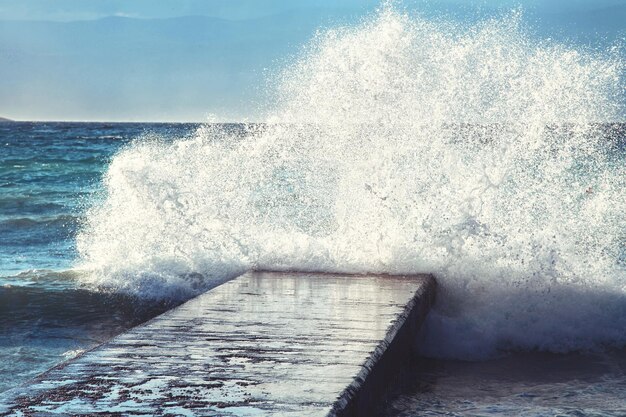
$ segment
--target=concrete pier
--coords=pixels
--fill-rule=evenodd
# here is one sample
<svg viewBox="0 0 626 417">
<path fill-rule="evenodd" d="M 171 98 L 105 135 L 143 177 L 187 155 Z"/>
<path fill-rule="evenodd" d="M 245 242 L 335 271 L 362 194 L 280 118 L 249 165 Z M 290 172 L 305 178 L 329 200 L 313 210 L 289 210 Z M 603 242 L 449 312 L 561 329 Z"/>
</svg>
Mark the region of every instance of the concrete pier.
<svg viewBox="0 0 626 417">
<path fill-rule="evenodd" d="M 250 272 L 224 284 L 74 359 L 48 371 L 26 385 L 0 394 L 0 415 L 47 416 L 51 415 L 142 416 L 356 416 L 367 415 L 378 395 L 411 349 L 412 342 L 434 299 L 436 281 L 429 275 L 398 276 L 268 272 Z"/>
</svg>

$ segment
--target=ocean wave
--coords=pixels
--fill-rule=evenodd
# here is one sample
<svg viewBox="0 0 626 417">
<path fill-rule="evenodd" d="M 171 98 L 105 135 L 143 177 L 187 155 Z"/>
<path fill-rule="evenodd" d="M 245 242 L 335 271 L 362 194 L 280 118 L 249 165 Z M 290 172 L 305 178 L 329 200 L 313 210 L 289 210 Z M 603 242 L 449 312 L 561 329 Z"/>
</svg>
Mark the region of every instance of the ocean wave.
<svg viewBox="0 0 626 417">
<path fill-rule="evenodd" d="M 440 284 L 439 299 L 424 329 L 424 350 L 428 355 L 461 358 L 488 357 L 507 350 L 532 349 L 563 351 L 626 344 L 624 304 L 626 273 L 623 261 L 626 224 L 626 168 L 614 145 L 609 147 L 605 125 L 623 118 L 624 64 L 617 51 L 586 51 L 529 37 L 517 13 L 484 21 L 469 27 L 407 15 L 388 7 L 358 25 L 320 32 L 293 63 L 275 77 L 275 100 L 263 125 L 246 125 L 236 133 L 210 123 L 198 129 L 194 137 L 177 140 L 144 137 L 120 151 L 112 160 L 104 179 L 105 195 L 87 214 L 87 220 L 77 238 L 83 282 L 147 298 L 190 297 L 216 282 L 253 268 L 386 273 L 434 272 Z"/>
<path fill-rule="evenodd" d="M 0 230 L 9 231 L 24 229 L 38 228 L 59 227 L 77 227 L 82 221 L 84 217 L 67 214 L 61 214 L 61 215 L 50 217 L 27 217 L 11 218 L 0 220 Z"/>
<path fill-rule="evenodd" d="M 151 302 L 121 293 L 109 293 L 75 286 L 61 285 L 42 285 L 41 281 L 36 285 L 0 285 L 0 334 L 17 335 L 24 338 L 25 333 L 49 332 L 62 328 L 70 332 L 78 327 L 88 328 L 96 323 L 100 329 L 92 329 L 96 334 L 108 325 L 113 330 L 106 332 L 108 338 L 114 335 L 116 328 L 128 328 L 172 307 L 175 303 L 171 301 Z M 102 337 L 97 340 L 104 341 L 107 337 Z"/>
<path fill-rule="evenodd" d="M 80 272 L 72 269 L 61 270 L 43 269 L 28 269 L 0 277 L 0 286 L 7 288 L 29 286 L 38 286 L 42 288 L 56 288 L 60 289 L 72 287 L 76 287 L 76 284 L 80 282 L 79 278 Z"/>
</svg>

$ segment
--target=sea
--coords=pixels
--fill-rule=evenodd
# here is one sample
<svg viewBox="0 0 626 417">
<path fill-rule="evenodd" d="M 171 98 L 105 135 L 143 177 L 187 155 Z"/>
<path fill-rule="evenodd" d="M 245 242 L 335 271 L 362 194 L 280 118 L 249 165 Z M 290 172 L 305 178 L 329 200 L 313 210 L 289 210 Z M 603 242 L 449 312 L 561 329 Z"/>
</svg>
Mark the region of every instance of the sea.
<svg viewBox="0 0 626 417">
<path fill-rule="evenodd" d="M 197 129 L 196 125 L 182 125 L 8 122 L 0 124 L 0 241 L 0 376 L 0 391 L 12 388 L 55 365 L 103 342 L 115 335 L 172 307 L 172 301 L 145 302 L 135 297 L 85 287 L 76 278 L 79 273 L 73 270 L 77 257 L 75 239 L 88 207 L 102 187 L 102 178 L 111 159 L 119 149 L 147 131 L 160 133 L 165 137 L 175 131 L 177 136 Z"/>
<path fill-rule="evenodd" d="M 516 13 L 469 26 L 411 16 L 390 6 L 354 26 L 321 31 L 292 63 L 274 77 L 272 102 L 263 108 L 261 122 L 227 124 L 12 122 L 0 123 L 0 391 L 7 389 L 249 269 L 295 270 L 358 273 L 434 273 L 439 285 L 437 300 L 416 341 L 420 351 L 391 386 L 378 411 L 379 415 L 566 416 L 626 416 L 626 126 L 624 122 L 624 61 L 618 48 L 602 51 L 532 38 Z"/>
<path fill-rule="evenodd" d="M 131 291 L 113 289 L 90 283 L 87 272 L 80 269 L 80 255 L 75 241 L 93 205 L 102 204 L 107 172 L 113 159 L 136 142 L 154 142 L 155 138 L 167 146 L 190 140 L 205 128 L 198 124 L 112 123 L 48 123 L 20 122 L 0 124 L 0 232 L 0 391 L 16 387 L 42 372 L 104 342 L 112 337 L 177 305 L 193 294 L 144 297 Z M 419 410 L 422 415 L 616 415 L 623 415 L 626 410 L 626 350 L 618 347 L 559 353 L 532 351 L 503 351 L 491 357 L 474 360 L 417 356 L 394 382 L 381 405 L 380 414 L 390 416 L 411 416 Z M 211 128 L 239 136 L 249 128 L 243 125 L 224 124 Z M 622 143 L 626 143 L 626 125 L 605 130 L 619 133 Z"/>
</svg>

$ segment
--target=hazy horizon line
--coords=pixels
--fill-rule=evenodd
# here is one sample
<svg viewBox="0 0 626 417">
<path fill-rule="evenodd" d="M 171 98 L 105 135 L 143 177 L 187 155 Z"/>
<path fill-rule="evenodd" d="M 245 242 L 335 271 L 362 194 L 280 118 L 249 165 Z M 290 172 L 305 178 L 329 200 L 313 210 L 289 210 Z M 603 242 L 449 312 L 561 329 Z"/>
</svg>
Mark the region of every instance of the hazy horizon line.
<svg viewBox="0 0 626 417">
<path fill-rule="evenodd" d="M 75 120 L 67 119 L 63 120 L 45 119 L 32 119 L 28 120 L 24 119 L 12 119 L 5 117 L 0 117 L 0 123 L 80 123 L 94 123 L 129 124 L 135 124 L 139 123 L 152 124 L 244 124 L 248 123 L 259 124 L 285 124 L 285 122 L 268 122 L 267 120 L 253 119 L 231 120 L 109 120 Z M 545 125 L 564 124 L 626 124 L 626 117 L 616 120 L 591 121 L 583 122 L 570 121 L 554 122 L 545 122 Z M 511 121 L 506 121 L 482 123 L 460 122 L 446 122 L 453 125 L 457 124 L 462 125 L 495 125 L 508 123 Z"/>
</svg>

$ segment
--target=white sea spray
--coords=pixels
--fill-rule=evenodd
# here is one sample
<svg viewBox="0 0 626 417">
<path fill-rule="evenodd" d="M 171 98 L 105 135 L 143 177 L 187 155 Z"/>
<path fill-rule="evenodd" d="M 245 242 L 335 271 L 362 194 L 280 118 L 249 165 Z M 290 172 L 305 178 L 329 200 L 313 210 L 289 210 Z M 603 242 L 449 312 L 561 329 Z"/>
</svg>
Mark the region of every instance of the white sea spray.
<svg viewBox="0 0 626 417">
<path fill-rule="evenodd" d="M 626 270 L 623 262 L 626 227 L 626 170 L 622 159 L 612 156 L 605 124 L 623 118 L 624 66 L 617 51 L 591 52 L 536 39 L 526 33 L 518 13 L 468 26 L 419 18 L 387 7 L 356 26 L 322 31 L 276 79 L 276 101 L 268 106 L 266 124 L 247 126 L 243 134 L 234 134 L 213 124 L 200 128 L 194 137 L 176 141 L 140 140 L 115 156 L 105 177 L 106 198 L 92 208 L 77 241 L 88 282 L 150 297 L 188 297 L 219 281 L 252 268 L 388 273 L 434 272 L 440 285 L 437 304 L 423 330 L 422 349 L 428 355 L 462 358 L 486 357 L 508 349 L 572 350 L 626 344 Z"/>
</svg>

